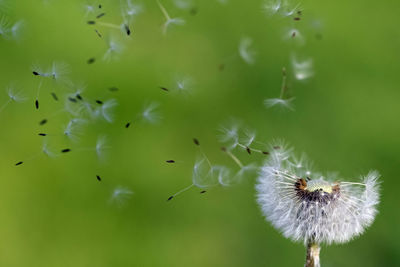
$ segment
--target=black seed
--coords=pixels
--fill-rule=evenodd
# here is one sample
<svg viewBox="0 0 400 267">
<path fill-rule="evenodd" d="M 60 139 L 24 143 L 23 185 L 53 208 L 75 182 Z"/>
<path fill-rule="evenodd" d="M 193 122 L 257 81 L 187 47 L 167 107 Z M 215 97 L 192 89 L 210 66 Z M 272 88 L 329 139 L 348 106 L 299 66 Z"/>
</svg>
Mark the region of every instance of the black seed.
<svg viewBox="0 0 400 267">
<path fill-rule="evenodd" d="M 125 128 L 129 128 L 131 123 L 129 121 L 127 124 L 126 122 Z"/>
<path fill-rule="evenodd" d="M 246 150 L 248 154 L 251 154 L 251 149 L 248 147 L 246 147 Z"/>
<path fill-rule="evenodd" d="M 76 94 L 76 98 L 80 100 L 83 100 L 82 96 L 80 94 Z"/>
<path fill-rule="evenodd" d="M 106 13 L 102 13 L 96 16 L 97 20 L 98 19 L 104 16 L 105 14 Z"/>
<path fill-rule="evenodd" d="M 24 162 L 22 161 L 18 162 L 14 165 L 16 166 L 20 165 Z"/>
<path fill-rule="evenodd" d="M 51 94 L 54 100 L 57 101 L 58 101 L 58 97 L 57 96 L 53 91 Z"/>
<path fill-rule="evenodd" d="M 96 22 L 94 21 L 87 21 L 87 24 L 92 25 L 96 24 Z"/>
<path fill-rule="evenodd" d="M 39 124 L 39 125 L 43 125 L 47 123 L 47 119 L 44 119 L 40 121 Z"/>
<path fill-rule="evenodd" d="M 166 160 L 167 163 L 175 163 L 175 160 Z"/>
<path fill-rule="evenodd" d="M 39 109 L 39 102 L 36 98 L 35 103 L 36 110 L 37 109 Z"/>
<path fill-rule="evenodd" d="M 200 145 L 199 141 L 197 140 L 199 139 L 193 138 L 193 141 L 195 145 Z"/>
<path fill-rule="evenodd" d="M 169 91 L 169 89 L 165 87 L 161 87 L 159 88 L 165 91 Z"/>
<path fill-rule="evenodd" d="M 69 97 L 68 96 L 68 100 L 74 103 L 77 103 L 77 100 L 75 98 Z"/>
<path fill-rule="evenodd" d="M 124 27 L 126 32 L 128 36 L 131 34 L 131 29 L 130 31 L 129 25 L 125 24 Z"/>
<path fill-rule="evenodd" d="M 117 87 L 113 87 L 109 88 L 110 91 L 115 92 L 119 90 Z"/>
<path fill-rule="evenodd" d="M 89 58 L 87 61 L 87 64 L 93 64 L 96 60 L 96 59 L 92 57 L 93 58 Z"/>
<path fill-rule="evenodd" d="M 296 21 L 298 21 L 302 18 L 298 17 L 295 17 L 294 20 Z"/>
<path fill-rule="evenodd" d="M 102 101 L 98 100 L 95 101 L 95 102 L 100 105 L 104 104 L 103 103 Z"/>
<path fill-rule="evenodd" d="M 100 181 L 101 181 L 101 177 L 98 175 L 96 175 L 97 180 Z"/>
<path fill-rule="evenodd" d="M 221 149 L 224 153 L 225 152 L 227 151 L 226 147 L 221 147 Z"/>
<path fill-rule="evenodd" d="M 102 7 L 102 5 L 100 3 L 98 7 L 99 7 L 100 10 Z"/>
<path fill-rule="evenodd" d="M 173 199 L 174 196 L 171 196 L 166 200 L 169 201 L 172 199 Z"/>
<path fill-rule="evenodd" d="M 66 153 L 71 151 L 72 150 L 68 148 L 66 149 L 61 150 L 62 153 Z"/>
<path fill-rule="evenodd" d="M 266 155 L 267 155 L 271 154 L 267 151 L 263 151 L 262 153 Z"/>
<path fill-rule="evenodd" d="M 95 30 L 96 34 L 97 32 L 98 37 L 102 38 L 102 36 L 100 32 L 96 29 Z"/>
<path fill-rule="evenodd" d="M 46 136 L 48 135 L 44 133 L 40 133 L 37 135 L 42 136 Z"/>
<path fill-rule="evenodd" d="M 204 190 L 199 193 L 202 194 L 203 194 L 207 192 L 208 191 Z"/>
<path fill-rule="evenodd" d="M 41 74 L 35 71 L 31 72 L 34 74 L 32 75 L 38 76 Z"/>
</svg>

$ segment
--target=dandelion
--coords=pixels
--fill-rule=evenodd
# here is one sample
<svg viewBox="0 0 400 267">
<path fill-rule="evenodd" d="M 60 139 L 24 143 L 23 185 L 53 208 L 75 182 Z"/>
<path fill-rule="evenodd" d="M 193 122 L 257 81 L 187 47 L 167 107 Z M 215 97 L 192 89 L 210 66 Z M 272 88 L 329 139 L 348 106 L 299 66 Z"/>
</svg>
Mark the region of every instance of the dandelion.
<svg viewBox="0 0 400 267">
<path fill-rule="evenodd" d="M 264 105 L 268 108 L 275 107 L 273 106 L 278 106 L 284 109 L 286 109 L 293 110 L 292 103 L 293 99 L 295 98 L 288 98 L 288 97 L 287 76 L 285 67 L 282 70 L 282 81 L 280 97 L 278 98 L 272 98 L 264 100 Z"/>
<path fill-rule="evenodd" d="M 150 104 L 145 105 L 145 106 L 139 116 L 143 121 L 153 124 L 158 122 L 161 118 L 161 117 L 157 110 L 159 106 L 159 104 L 155 102 L 151 102 Z"/>
<path fill-rule="evenodd" d="M 2 112 L 10 103 L 15 102 L 20 103 L 18 102 L 23 102 L 27 99 L 19 92 L 16 92 L 13 86 L 9 86 L 7 89 L 7 93 L 9 98 L 0 108 L 0 112 Z"/>
<path fill-rule="evenodd" d="M 292 58 L 292 63 L 293 67 L 294 75 L 297 80 L 304 80 L 309 78 L 313 76 L 314 73 L 313 68 L 313 60 L 310 58 L 302 61 L 298 61 L 294 55 Z"/>
<path fill-rule="evenodd" d="M 104 55 L 103 56 L 103 60 L 108 61 L 109 61 L 115 58 L 122 52 L 123 48 L 121 44 L 114 38 L 113 39 L 112 37 L 107 40 L 107 49 Z"/>
<path fill-rule="evenodd" d="M 110 99 L 106 101 L 101 105 L 100 110 L 101 115 L 107 122 L 112 123 L 114 120 L 115 115 L 114 112 L 115 107 L 119 104 L 118 103 L 115 99 Z"/>
<path fill-rule="evenodd" d="M 184 25 L 186 21 L 180 18 L 171 18 L 164 6 L 163 6 L 159 0 L 157 0 L 158 5 L 164 16 L 166 20 L 166 21 L 163 25 L 163 34 L 165 35 L 167 32 L 168 28 L 172 25 Z"/>
<path fill-rule="evenodd" d="M 375 171 L 371 171 L 359 182 L 346 182 L 333 177 L 326 178 L 318 173 L 306 175 L 307 171 L 302 167 L 293 165 L 293 153 L 285 148 L 280 148 L 272 152 L 269 159 L 262 168 L 256 188 L 258 202 L 266 219 L 286 237 L 296 241 L 301 241 L 307 245 L 307 253 L 306 266 L 319 266 L 319 244 L 344 243 L 363 233 L 366 228 L 371 225 L 377 213 L 377 205 L 379 201 L 379 186 L 378 182 L 379 174 Z"/>
<path fill-rule="evenodd" d="M 252 39 L 248 37 L 243 37 L 245 38 L 242 38 L 239 44 L 239 49 L 238 47 L 240 57 L 248 64 L 251 65 L 255 63 L 255 52 L 251 50 L 251 48 L 253 41 Z"/>
<path fill-rule="evenodd" d="M 109 201 L 110 204 L 114 204 L 119 208 L 120 208 L 132 197 L 133 193 L 131 190 L 125 187 L 117 186 L 112 192 Z"/>
</svg>

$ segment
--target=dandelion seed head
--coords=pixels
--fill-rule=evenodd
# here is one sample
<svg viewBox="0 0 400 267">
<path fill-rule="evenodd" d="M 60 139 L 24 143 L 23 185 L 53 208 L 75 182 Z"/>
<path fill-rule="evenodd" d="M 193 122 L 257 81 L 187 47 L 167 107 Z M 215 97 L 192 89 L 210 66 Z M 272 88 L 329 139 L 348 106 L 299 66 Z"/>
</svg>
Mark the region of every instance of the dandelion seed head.
<svg viewBox="0 0 400 267">
<path fill-rule="evenodd" d="M 106 150 L 110 148 L 111 147 L 107 146 L 107 137 L 104 135 L 102 135 L 98 137 L 95 148 L 96 152 L 97 155 L 99 159 L 100 159 L 104 158 L 104 154 Z"/>
<path fill-rule="evenodd" d="M 298 80 L 304 80 L 309 78 L 313 76 L 314 75 L 313 66 L 313 61 L 311 58 L 301 61 L 297 60 L 295 56 L 292 56 L 292 60 L 293 70 L 295 77 Z"/>
<path fill-rule="evenodd" d="M 112 37 L 108 39 L 106 45 L 107 45 L 107 49 L 104 55 L 103 56 L 103 60 L 108 61 L 115 59 L 118 55 L 122 53 L 123 49 L 123 48 L 122 44 L 113 37 Z M 121 28 L 123 31 L 123 25 L 122 23 Z"/>
<path fill-rule="evenodd" d="M 156 102 L 152 102 L 150 103 L 145 105 L 142 111 L 139 115 L 140 118 L 145 122 L 147 122 L 153 124 L 158 122 L 161 118 L 160 113 L 159 115 L 157 108 L 158 110 L 159 104 Z"/>
<path fill-rule="evenodd" d="M 24 96 L 20 93 L 15 91 L 15 89 L 11 86 L 10 85 L 7 89 L 7 93 L 9 97 L 10 100 L 14 102 L 22 102 L 26 101 L 26 97 Z"/>
<path fill-rule="evenodd" d="M 118 207 L 120 208 L 132 197 L 133 193 L 131 190 L 125 187 L 118 186 L 112 191 L 111 196 L 109 202 L 110 204 L 114 204 Z"/>
<path fill-rule="evenodd" d="M 111 123 L 114 121 L 115 115 L 115 108 L 118 104 L 118 102 L 114 99 L 109 99 L 102 104 L 100 108 L 100 113 L 103 118 L 108 122 Z"/>
<path fill-rule="evenodd" d="M 278 107 L 284 110 L 294 110 L 292 102 L 293 102 L 294 98 L 285 99 L 279 98 L 270 98 L 264 100 L 264 104 L 267 108 Z"/>
<path fill-rule="evenodd" d="M 238 51 L 239 49 L 239 54 L 240 56 L 246 63 L 251 65 L 255 63 L 255 54 L 256 54 L 251 48 L 253 41 L 252 39 L 248 37 L 245 37 L 240 40 Z"/>
<path fill-rule="evenodd" d="M 185 24 L 186 23 L 184 19 L 180 18 L 171 18 L 167 20 L 166 21 L 163 25 L 163 34 L 166 35 L 169 28 L 170 28 L 174 25 L 181 26 Z"/>
<path fill-rule="evenodd" d="M 361 182 L 354 182 L 336 181 L 336 177 L 330 177 L 326 178 L 316 173 L 311 177 L 305 177 L 299 169 L 293 166 L 292 152 L 288 157 L 274 156 L 278 149 L 273 151 L 270 158 L 265 164 L 260 172 L 256 188 L 258 202 L 266 219 L 286 237 L 295 241 L 323 243 L 344 243 L 361 234 L 366 228 L 372 224 L 377 212 L 376 206 L 379 202 L 379 186 L 377 181 L 379 174 L 375 171 L 370 172 Z"/>
</svg>

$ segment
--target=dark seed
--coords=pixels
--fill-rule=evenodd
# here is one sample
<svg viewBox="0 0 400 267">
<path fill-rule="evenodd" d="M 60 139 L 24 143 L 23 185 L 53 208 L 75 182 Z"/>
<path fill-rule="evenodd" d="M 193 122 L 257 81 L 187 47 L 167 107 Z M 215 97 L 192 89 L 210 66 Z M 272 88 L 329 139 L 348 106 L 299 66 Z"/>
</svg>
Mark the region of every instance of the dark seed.
<svg viewBox="0 0 400 267">
<path fill-rule="evenodd" d="M 75 98 L 69 97 L 68 96 L 68 100 L 74 103 L 77 103 L 77 100 Z"/>
<path fill-rule="evenodd" d="M 58 101 L 58 99 L 57 95 L 53 92 L 51 94 L 54 100 Z"/>
<path fill-rule="evenodd" d="M 14 165 L 16 166 L 20 165 L 24 162 L 22 161 L 18 162 Z"/>
<path fill-rule="evenodd" d="M 262 153 L 266 155 L 267 155 L 271 154 L 267 151 L 263 151 Z"/>
<path fill-rule="evenodd" d="M 87 64 L 92 64 L 97 60 L 94 58 L 90 58 L 87 60 Z"/>
<path fill-rule="evenodd" d="M 100 181 L 101 181 L 101 177 L 98 175 L 96 175 L 97 180 Z"/>
<path fill-rule="evenodd" d="M 165 91 L 169 91 L 169 89 L 165 87 L 161 87 L 159 88 Z"/>
<path fill-rule="evenodd" d="M 225 152 L 227 151 L 226 147 L 221 147 L 221 149 L 224 153 Z"/>
<path fill-rule="evenodd" d="M 128 25 L 126 24 L 124 25 L 125 29 L 125 30 L 128 36 L 131 34 L 131 31 Z"/>
<path fill-rule="evenodd" d="M 248 154 L 251 154 L 251 149 L 248 147 L 246 147 L 246 150 Z"/>
<path fill-rule="evenodd" d="M 84 100 L 83 99 L 80 94 L 76 94 L 76 98 L 80 100 Z"/>
<path fill-rule="evenodd" d="M 66 149 L 61 150 L 62 153 L 66 153 L 72 151 L 68 148 Z"/>
<path fill-rule="evenodd" d="M 33 72 L 32 71 L 33 75 L 37 76 L 40 75 L 38 72 L 34 71 Z"/>
<path fill-rule="evenodd" d="M 203 194 L 207 192 L 208 191 L 204 190 L 199 193 L 202 194 Z"/>
<path fill-rule="evenodd" d="M 98 36 L 98 37 L 102 38 L 102 36 L 100 32 L 96 29 L 95 30 L 95 31 Z"/>
<path fill-rule="evenodd" d="M 48 135 L 44 133 L 40 133 L 37 135 L 42 136 L 46 136 Z"/>
<path fill-rule="evenodd" d="M 168 160 L 165 162 L 170 163 L 175 163 L 175 160 Z"/>
<path fill-rule="evenodd" d="M 96 16 L 97 20 L 98 19 L 104 16 L 105 14 L 106 13 L 102 13 Z"/>
<path fill-rule="evenodd" d="M 37 100 L 35 100 L 35 105 L 36 109 L 39 109 L 39 101 Z"/>
<path fill-rule="evenodd" d="M 294 20 L 296 21 L 298 21 L 302 18 L 298 17 L 295 17 Z"/>
<path fill-rule="evenodd" d="M 126 122 L 125 128 L 129 128 L 131 123 L 129 121 L 127 124 Z"/>
<path fill-rule="evenodd" d="M 171 196 L 166 200 L 169 201 L 172 199 L 173 199 L 174 196 Z"/>
<path fill-rule="evenodd" d="M 96 24 L 96 22 L 94 21 L 87 21 L 87 24 L 92 25 Z"/>
<path fill-rule="evenodd" d="M 102 101 L 98 100 L 96 100 L 96 103 L 100 105 L 104 104 L 103 103 Z"/>
<path fill-rule="evenodd" d="M 109 88 L 110 91 L 115 92 L 119 90 L 117 87 L 113 87 Z"/>
<path fill-rule="evenodd" d="M 199 139 L 193 138 L 193 141 L 195 145 L 200 145 L 199 141 L 197 140 Z"/>
<path fill-rule="evenodd" d="M 47 119 L 44 119 L 40 121 L 39 124 L 39 125 L 43 125 L 47 123 Z"/>
</svg>

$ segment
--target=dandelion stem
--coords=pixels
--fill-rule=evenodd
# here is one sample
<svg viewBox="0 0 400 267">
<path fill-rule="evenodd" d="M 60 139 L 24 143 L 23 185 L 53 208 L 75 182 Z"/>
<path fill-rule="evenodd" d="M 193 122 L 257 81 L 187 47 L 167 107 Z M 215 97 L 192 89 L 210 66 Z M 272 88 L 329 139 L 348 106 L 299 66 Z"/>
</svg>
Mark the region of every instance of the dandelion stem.
<svg viewBox="0 0 400 267">
<path fill-rule="evenodd" d="M 243 168 L 244 167 L 241 161 L 232 153 L 228 150 L 226 150 L 226 152 L 233 160 L 240 168 Z"/>
<path fill-rule="evenodd" d="M 188 190 L 194 186 L 194 184 L 189 185 L 188 187 L 184 188 L 172 195 L 174 197 Z"/>
<path fill-rule="evenodd" d="M 310 240 L 307 245 L 307 251 L 305 267 L 320 267 L 320 261 L 319 257 L 320 251 L 320 245 Z"/>
<path fill-rule="evenodd" d="M 283 67 L 282 72 L 282 81 L 281 90 L 280 99 L 283 99 L 287 90 L 287 82 L 286 69 L 287 68 Z"/>
<path fill-rule="evenodd" d="M 167 21 L 170 21 L 171 19 L 167 11 L 164 6 L 163 6 L 159 0 L 157 0 L 157 2 L 161 10 Z"/>
<path fill-rule="evenodd" d="M 112 28 L 119 29 L 122 27 L 120 26 L 112 23 L 102 22 L 96 22 L 97 25 L 98 23 L 98 25 Z"/>
</svg>

